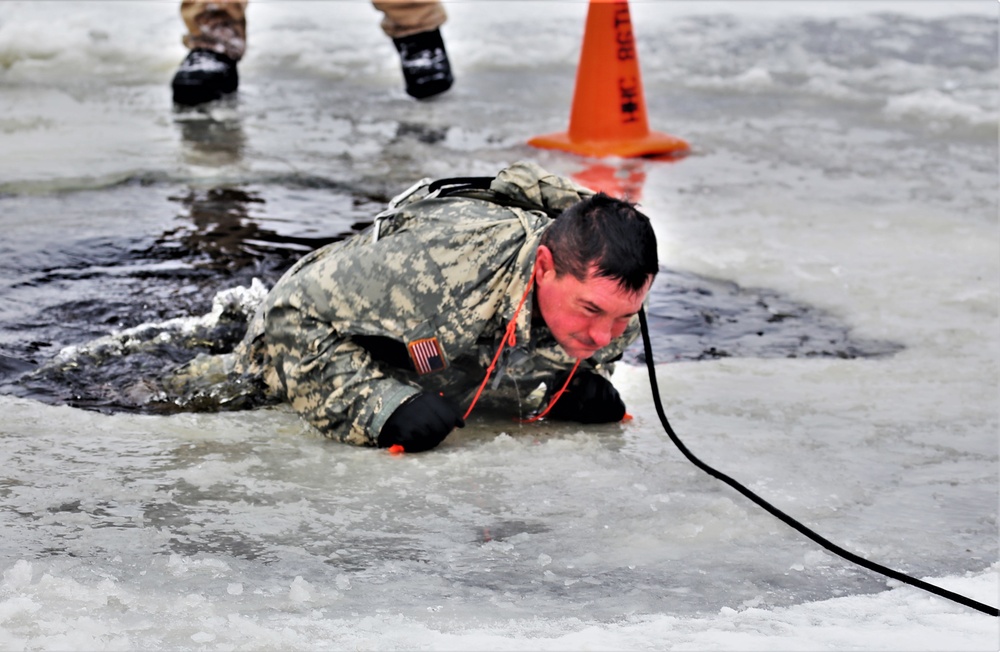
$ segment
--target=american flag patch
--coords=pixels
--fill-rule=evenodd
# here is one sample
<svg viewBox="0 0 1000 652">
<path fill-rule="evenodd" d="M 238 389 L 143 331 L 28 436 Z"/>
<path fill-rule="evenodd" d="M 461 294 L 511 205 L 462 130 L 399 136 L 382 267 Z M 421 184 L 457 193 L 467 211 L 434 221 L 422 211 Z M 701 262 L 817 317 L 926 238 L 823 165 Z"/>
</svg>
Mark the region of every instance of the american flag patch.
<svg viewBox="0 0 1000 652">
<path fill-rule="evenodd" d="M 417 373 L 421 375 L 442 370 L 446 367 L 443 352 L 436 337 L 433 337 L 414 341 L 408 344 L 407 347 Z"/>
</svg>

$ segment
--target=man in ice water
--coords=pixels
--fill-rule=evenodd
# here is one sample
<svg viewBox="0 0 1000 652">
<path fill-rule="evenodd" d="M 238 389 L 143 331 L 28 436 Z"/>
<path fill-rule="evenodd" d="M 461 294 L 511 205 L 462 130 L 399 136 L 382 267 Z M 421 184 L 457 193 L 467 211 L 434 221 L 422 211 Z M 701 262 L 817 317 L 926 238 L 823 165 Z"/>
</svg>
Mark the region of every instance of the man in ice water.
<svg viewBox="0 0 1000 652">
<path fill-rule="evenodd" d="M 545 411 L 545 418 L 590 423 L 622 421 L 626 407 L 608 379 L 614 363 L 638 334 L 638 314 L 658 270 L 656 239 L 648 218 L 629 203 L 587 190 L 529 163 L 517 163 L 478 188 L 426 185 L 396 198 L 366 231 L 308 254 L 283 275 L 259 307 L 240 346 L 230 355 L 195 359 L 175 377 L 174 391 L 191 393 L 191 378 L 228 376 L 230 384 L 261 388 L 271 400 L 288 401 L 299 414 L 330 438 L 358 445 L 401 446 L 408 453 L 432 449 L 465 420 L 480 398 L 518 418 L 520 410 Z M 542 400 L 528 396 L 545 384 Z"/>
<path fill-rule="evenodd" d="M 189 32 L 182 39 L 189 52 L 172 78 L 173 100 L 178 104 L 192 106 L 215 100 L 237 90 L 239 80 L 237 66 L 244 54 L 247 42 L 246 11 L 248 0 L 182 0 L 181 15 Z M 419 100 L 445 92 L 454 81 L 440 30 L 447 17 L 440 1 L 416 1 L 384 0 L 371 3 L 383 13 L 382 29 L 392 40 L 399 54 L 407 93 Z M 303 11 L 309 12 L 309 2 L 300 6 Z M 349 34 L 335 34 L 334 38 L 349 38 Z"/>
</svg>

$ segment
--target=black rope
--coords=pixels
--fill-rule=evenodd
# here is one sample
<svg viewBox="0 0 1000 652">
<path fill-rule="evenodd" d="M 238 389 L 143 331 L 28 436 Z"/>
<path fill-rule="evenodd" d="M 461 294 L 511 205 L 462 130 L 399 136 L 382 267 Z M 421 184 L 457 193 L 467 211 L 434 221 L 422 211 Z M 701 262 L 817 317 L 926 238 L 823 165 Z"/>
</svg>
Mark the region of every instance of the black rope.
<svg viewBox="0 0 1000 652">
<path fill-rule="evenodd" d="M 655 373 L 655 364 L 652 351 L 645 312 L 642 308 L 639 313 L 645 356 L 655 408 L 665 431 L 675 445 L 687 459 L 703 471 L 727 484 L 786 524 L 830 551 L 862 567 L 924 590 L 995 617 L 1000 616 L 1000 611 L 996 608 L 951 591 L 936 586 L 868 560 L 846 550 L 824 538 L 769 503 L 732 478 L 709 466 L 692 454 L 678 437 L 669 423 L 665 414 L 661 400 Z"/>
<path fill-rule="evenodd" d="M 428 189 L 428 193 L 432 193 L 439 189 L 444 189 L 441 195 L 446 195 L 452 192 L 461 192 L 471 190 L 489 190 L 494 177 L 482 176 L 484 177 L 459 177 L 438 179 L 429 184 Z"/>
<path fill-rule="evenodd" d="M 552 219 L 556 219 L 563 211 L 557 208 L 533 201 L 520 199 L 492 190 L 491 187 L 494 177 L 457 177 L 436 180 L 428 185 L 428 194 L 439 190 L 438 197 L 465 197 L 487 201 L 502 206 L 520 208 L 526 210 L 542 212 Z"/>
</svg>

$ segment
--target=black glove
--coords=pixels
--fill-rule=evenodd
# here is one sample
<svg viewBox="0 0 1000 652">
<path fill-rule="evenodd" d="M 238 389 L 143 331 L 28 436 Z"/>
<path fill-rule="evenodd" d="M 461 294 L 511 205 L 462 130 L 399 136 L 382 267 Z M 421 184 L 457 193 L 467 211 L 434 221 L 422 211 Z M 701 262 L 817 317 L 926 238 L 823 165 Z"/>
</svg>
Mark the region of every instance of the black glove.
<svg viewBox="0 0 1000 652">
<path fill-rule="evenodd" d="M 555 420 L 572 421 L 591 424 L 617 422 L 625 418 L 626 408 L 618 392 L 610 382 L 600 375 L 587 371 L 577 371 L 566 390 L 546 416 Z M 565 383 L 568 372 L 563 372 L 555 377 L 547 391 L 544 404 L 547 405 L 549 400 Z"/>
<path fill-rule="evenodd" d="M 464 427 L 464 421 L 461 410 L 454 402 L 435 393 L 423 392 L 404 403 L 393 412 L 383 426 L 377 440 L 378 447 L 387 448 L 397 444 L 403 446 L 404 452 L 422 452 L 436 447 L 456 427 Z"/>
</svg>

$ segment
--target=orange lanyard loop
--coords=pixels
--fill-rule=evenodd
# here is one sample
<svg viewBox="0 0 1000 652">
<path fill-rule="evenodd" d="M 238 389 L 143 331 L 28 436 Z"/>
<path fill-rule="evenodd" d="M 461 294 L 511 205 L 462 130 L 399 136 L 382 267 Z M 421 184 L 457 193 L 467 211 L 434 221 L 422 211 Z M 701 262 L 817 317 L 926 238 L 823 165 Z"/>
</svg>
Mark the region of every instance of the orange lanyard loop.
<svg viewBox="0 0 1000 652">
<path fill-rule="evenodd" d="M 558 400 L 567 389 L 582 359 L 578 358 L 577 359 L 562 387 L 552 396 L 547 405 L 542 411 L 534 416 L 527 419 L 517 419 L 522 423 L 532 423 L 542 418 L 551 410 Z"/>
<path fill-rule="evenodd" d="M 512 347 L 516 345 L 516 327 L 517 319 L 522 308 L 533 287 L 534 281 L 534 268 L 532 268 L 531 276 L 526 289 L 507 327 L 496 352 L 493 357 L 483 380 L 462 419 L 468 419 L 474 407 L 479 399 L 495 369 L 504 347 L 508 345 Z M 578 358 L 566 381 L 561 389 L 553 395 L 545 409 L 540 413 L 528 419 L 518 419 L 523 423 L 529 423 L 540 419 L 548 413 L 561 395 L 565 392 L 580 362 Z"/>
<path fill-rule="evenodd" d="M 534 268 L 532 268 L 531 276 L 525 292 L 520 301 L 506 329 L 499 346 L 488 367 L 484 378 L 465 414 L 462 418 L 467 420 L 486 386 L 494 370 L 504 348 L 508 344 L 512 346 L 516 345 L 516 323 L 520 312 L 525 302 L 533 287 L 534 281 Z"/>
</svg>

